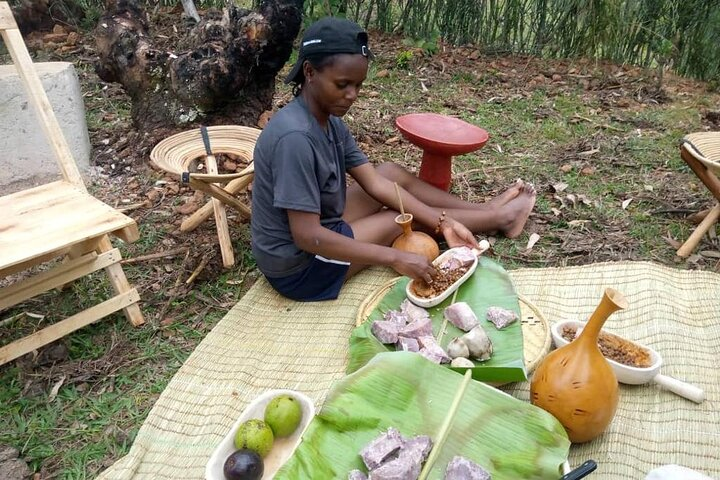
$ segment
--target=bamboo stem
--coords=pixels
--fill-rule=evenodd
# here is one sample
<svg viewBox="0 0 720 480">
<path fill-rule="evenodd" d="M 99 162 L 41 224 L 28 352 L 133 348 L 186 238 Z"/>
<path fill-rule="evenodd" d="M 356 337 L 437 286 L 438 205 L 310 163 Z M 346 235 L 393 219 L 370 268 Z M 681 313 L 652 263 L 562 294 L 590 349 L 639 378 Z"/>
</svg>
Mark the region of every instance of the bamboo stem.
<svg viewBox="0 0 720 480">
<path fill-rule="evenodd" d="M 468 385 L 471 379 L 472 373 L 472 368 L 465 371 L 464 377 L 456 393 L 451 406 L 438 433 L 435 438 L 435 442 L 426 462 L 417 480 L 425 480 L 428 476 L 446 440 L 448 433 Z"/>
<path fill-rule="evenodd" d="M 402 216 L 404 222 L 405 220 L 405 213 L 402 201 L 400 190 L 398 185 L 395 181 L 394 184 L 399 203 L 400 209 Z"/>
<path fill-rule="evenodd" d="M 443 322 L 440 329 L 438 333 L 438 337 L 437 341 L 440 345 L 442 338 L 446 332 L 447 324 L 448 321 L 446 316 L 444 316 Z M 455 303 L 456 298 L 459 288 L 453 292 L 453 295 L 451 301 L 451 305 Z"/>
</svg>

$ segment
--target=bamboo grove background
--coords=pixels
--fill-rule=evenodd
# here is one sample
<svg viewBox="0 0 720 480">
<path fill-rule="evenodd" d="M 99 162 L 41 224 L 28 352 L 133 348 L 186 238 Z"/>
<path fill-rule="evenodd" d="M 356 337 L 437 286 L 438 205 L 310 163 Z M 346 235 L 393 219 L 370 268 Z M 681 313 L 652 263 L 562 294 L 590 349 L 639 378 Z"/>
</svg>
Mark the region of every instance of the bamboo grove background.
<svg viewBox="0 0 720 480">
<path fill-rule="evenodd" d="M 439 36 L 451 44 L 477 44 L 486 54 L 523 54 L 559 58 L 577 57 L 598 58 L 648 67 L 669 66 L 679 74 L 706 80 L 720 81 L 720 1 L 716 0 L 333 0 L 311 0 L 305 4 L 306 18 L 312 19 L 327 14 L 345 15 L 366 27 L 389 32 L 399 32 L 414 39 L 431 40 Z"/>
<path fill-rule="evenodd" d="M 682 75 L 710 81 L 716 88 L 720 83 L 720 0 L 279 0 L 303 2 L 306 24 L 325 15 L 345 16 L 370 29 L 398 33 L 420 45 L 430 54 L 439 37 L 450 44 L 476 44 L 486 53 L 502 55 L 521 54 L 557 58 L 583 57 L 658 68 L 669 67 Z M 78 25 L 89 30 L 94 27 L 103 10 L 105 0 L 41 0 L 51 4 L 51 11 L 64 11 L 79 16 Z M 221 8 L 233 3 L 243 7 L 257 6 L 262 0 L 194 0 L 198 8 Z M 148 8 L 179 5 L 180 0 L 150 0 L 146 2 Z M 12 5 L 23 0 L 10 0 Z"/>
</svg>

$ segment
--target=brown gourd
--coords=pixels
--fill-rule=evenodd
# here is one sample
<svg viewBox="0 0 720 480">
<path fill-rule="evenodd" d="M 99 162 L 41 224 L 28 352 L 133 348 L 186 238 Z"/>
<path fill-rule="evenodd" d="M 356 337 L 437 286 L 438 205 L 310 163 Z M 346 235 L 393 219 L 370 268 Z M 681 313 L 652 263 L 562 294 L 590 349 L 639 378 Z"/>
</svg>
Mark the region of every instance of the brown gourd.
<svg viewBox="0 0 720 480">
<path fill-rule="evenodd" d="M 422 232 L 412 230 L 413 215 L 408 213 L 398 215 L 394 221 L 403 228 L 403 233 L 393 241 L 392 247 L 401 250 L 418 254 L 423 255 L 431 262 L 439 255 L 439 247 L 436 241 L 430 236 Z"/>
<path fill-rule="evenodd" d="M 548 354 L 538 366 L 531 381 L 531 402 L 555 416 L 565 428 L 571 441 L 576 444 L 589 441 L 600 435 L 607 427 L 613 419 L 618 404 L 618 381 L 612 369 L 598 348 L 598 337 L 604 323 L 613 312 L 627 307 L 627 301 L 623 295 L 614 289 L 608 288 L 579 337 L 567 345 Z"/>
</svg>

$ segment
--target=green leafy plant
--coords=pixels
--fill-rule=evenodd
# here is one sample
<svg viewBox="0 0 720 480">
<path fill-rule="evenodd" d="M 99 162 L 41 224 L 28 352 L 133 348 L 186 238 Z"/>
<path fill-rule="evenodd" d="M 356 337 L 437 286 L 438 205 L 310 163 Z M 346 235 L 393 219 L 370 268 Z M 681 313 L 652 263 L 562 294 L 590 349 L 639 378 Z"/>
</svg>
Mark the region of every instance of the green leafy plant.
<svg viewBox="0 0 720 480">
<path fill-rule="evenodd" d="M 395 61 L 396 67 L 399 69 L 408 69 L 413 59 L 414 55 L 411 50 L 404 50 L 397 54 Z"/>
<path fill-rule="evenodd" d="M 439 51 L 439 36 L 436 34 L 434 34 L 428 38 L 418 38 L 420 39 L 407 38 L 403 40 L 403 44 L 410 47 L 420 50 L 423 54 L 427 56 L 431 56 L 435 54 Z"/>
</svg>

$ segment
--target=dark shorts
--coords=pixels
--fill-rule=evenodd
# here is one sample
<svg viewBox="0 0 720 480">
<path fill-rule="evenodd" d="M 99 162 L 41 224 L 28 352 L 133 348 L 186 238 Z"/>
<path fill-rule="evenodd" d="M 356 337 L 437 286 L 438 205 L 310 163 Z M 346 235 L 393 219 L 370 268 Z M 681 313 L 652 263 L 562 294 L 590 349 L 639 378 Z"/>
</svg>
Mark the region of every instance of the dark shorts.
<svg viewBox="0 0 720 480">
<path fill-rule="evenodd" d="M 329 259 L 316 255 L 305 269 L 289 276 L 277 278 L 265 277 L 274 289 L 287 298 L 298 301 L 313 301 L 332 300 L 337 298 L 349 268 L 350 264 L 346 262 Z M 354 237 L 351 226 L 341 221 L 329 229 L 353 239 Z"/>
</svg>

